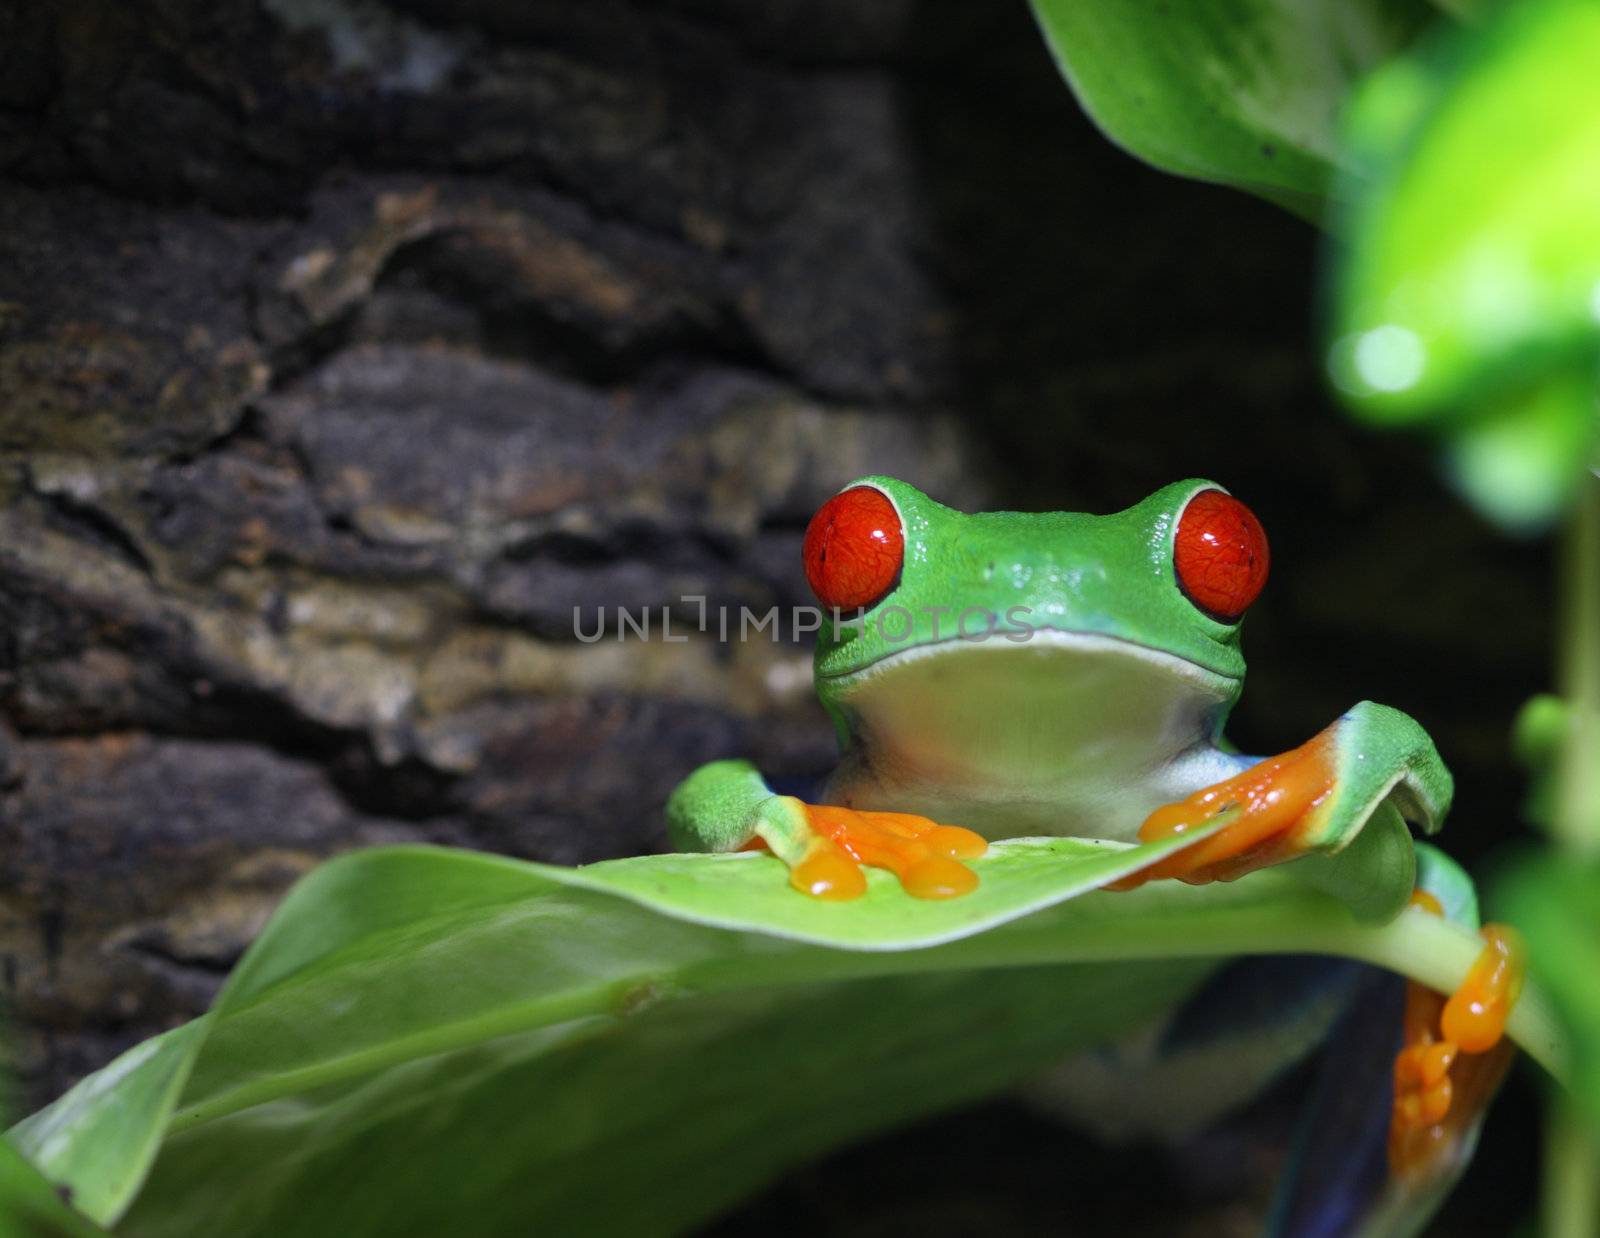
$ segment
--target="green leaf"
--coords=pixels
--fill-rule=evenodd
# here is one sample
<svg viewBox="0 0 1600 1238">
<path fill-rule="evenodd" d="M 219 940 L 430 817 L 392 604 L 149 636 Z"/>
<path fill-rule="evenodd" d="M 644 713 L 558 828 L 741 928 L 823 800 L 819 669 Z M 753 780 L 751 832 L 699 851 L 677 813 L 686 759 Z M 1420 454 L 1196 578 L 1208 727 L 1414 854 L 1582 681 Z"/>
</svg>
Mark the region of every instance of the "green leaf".
<svg viewBox="0 0 1600 1238">
<path fill-rule="evenodd" d="M 174 1136 L 123 1229 L 133 1235 L 254 1234 L 656 1234 L 677 1232 L 712 1217 L 791 1164 L 920 1113 L 990 1093 L 1076 1048 L 1114 1034 L 1183 994 L 1206 972 L 1204 963 L 1177 962 L 1025 969 L 997 974 L 906 977 L 717 994 L 662 1006 L 620 1024 L 585 1022 L 481 1044 L 224 1117 Z M 319 1201 L 309 1217 L 302 1201 Z"/>
<path fill-rule="evenodd" d="M 1111 883 L 1211 834 L 1229 822 L 1219 818 L 1204 830 L 1136 849 L 1114 842 L 1065 837 L 1009 839 L 992 845 L 987 855 L 970 863 L 981 879 L 977 890 L 954 900 L 936 901 L 907 896 L 892 873 L 879 869 L 867 869 L 868 897 L 830 906 L 823 915 L 812 901 L 796 897 L 769 857 L 748 852 L 718 855 L 678 854 L 607 861 L 565 873 L 564 883 L 619 894 L 673 918 L 722 928 L 743 929 L 844 949 L 897 950 L 930 946 L 967 937 Z"/>
<path fill-rule="evenodd" d="M 68 1205 L 54 1187 L 5 1140 L 0 1140 L 0 1233 L 9 1238 L 93 1238 L 106 1233 Z"/>
<path fill-rule="evenodd" d="M 50 1180 L 70 1187 L 75 1208 L 106 1225 L 113 1221 L 138 1190 L 159 1146 L 164 1118 L 176 1100 L 209 1022 L 204 1018 L 140 1044 L 71 1089 L 61 1101 L 15 1127 L 9 1138 Z"/>
<path fill-rule="evenodd" d="M 1552 828 L 1558 791 L 1557 776 L 1561 752 L 1566 739 L 1570 715 L 1566 702 L 1552 694 L 1540 694 L 1529 699 L 1523 706 L 1513 724 L 1513 749 L 1517 761 L 1529 775 L 1529 788 L 1524 804 L 1524 813 L 1530 822 L 1547 831 Z"/>
<path fill-rule="evenodd" d="M 1085 890 L 1167 850 L 1013 839 L 979 862 L 985 902 L 909 903 L 881 880 L 857 905 L 815 904 L 787 889 L 784 867 L 771 857 L 663 856 L 568 870 L 437 848 L 394 848 L 347 855 L 318 868 L 292 891 L 204 1019 L 132 1052 L 14 1130 L 12 1139 L 49 1173 L 95 1201 L 97 1218 L 109 1223 L 126 1201 L 125 1184 L 155 1140 L 161 1148 L 148 1182 L 117 1228 L 129 1235 L 583 1232 L 657 1232 L 694 1224 L 799 1159 L 889 1123 L 994 1090 L 1072 1050 L 1133 1029 L 1183 996 L 1218 958 L 1244 952 L 1334 952 L 1401 967 L 1438 987 L 1453 987 L 1478 952 L 1476 938 L 1436 918 L 1407 913 L 1386 924 L 1362 924 L 1345 904 L 1297 879 L 1289 866 L 1208 888 L 1161 881 L 1124 894 Z M 1512 1030 L 1550 1061 L 1560 1052 L 1536 1002 L 1523 1001 Z M 908 932 L 904 914 L 927 917 Z"/>
<path fill-rule="evenodd" d="M 1585 0 L 1533 0 L 1504 7 L 1494 20 L 1385 68 L 1361 91 L 1351 112 L 1347 135 L 1359 173 L 1350 179 L 1351 210 L 1341 233 L 1350 241 L 1337 270 L 1330 369 L 1356 413 L 1378 424 L 1431 426 L 1445 437 L 1454 480 L 1485 513 L 1511 529 L 1538 528 L 1563 508 L 1594 451 L 1600 337 L 1600 95 L 1593 85 L 1600 56 L 1600 8 Z"/>
<path fill-rule="evenodd" d="M 1033 0 L 1033 10 L 1060 68 L 1087 113 L 1112 141 L 1164 171 L 1245 189 L 1314 220 L 1321 217 L 1339 153 L 1335 119 L 1355 80 L 1410 43 L 1434 14 L 1421 0 L 1194 0 L 1157 6 L 1135 0 Z"/>
<path fill-rule="evenodd" d="M 18 1126 L 17 1141 L 52 1177 L 73 1184 L 84 1212 L 110 1224 L 127 1206 L 146 1171 L 180 1092 L 188 1082 L 187 1100 L 210 1094 L 215 1071 L 226 1077 L 215 1089 L 232 1104 L 249 1097 L 252 1080 L 266 1079 L 270 1091 L 301 1077 L 314 1084 L 328 1072 L 359 1070 L 368 1053 L 391 1060 L 426 1051 L 433 1038 L 483 1037 L 562 1021 L 569 1005 L 580 1015 L 648 992 L 651 959 L 664 975 L 680 960 L 680 926 L 637 927 L 612 957 L 602 958 L 598 938 L 622 922 L 616 914 L 597 916 L 584 930 L 593 940 L 582 950 L 540 923 L 556 906 L 537 897 L 568 886 L 619 893 L 690 922 L 742 927 L 760 923 L 770 933 L 869 949 L 924 944 L 976 931 L 1116 879 L 1185 845 L 1182 839 L 1139 850 L 1067 840 L 1000 845 L 977 864 L 984 880 L 975 894 L 944 905 L 908 899 L 886 873 L 872 874 L 869 897 L 825 911 L 791 891 L 776 860 L 761 855 L 669 857 L 617 861 L 578 870 L 546 868 L 470 853 L 386 849 L 326 865 L 292 893 L 230 978 L 209 1018 L 142 1045 L 79 1085 L 54 1106 Z M 510 953 L 515 959 L 542 945 L 541 998 L 503 1003 L 504 987 L 481 993 L 482 1022 L 459 1000 L 447 1021 L 432 1007 L 408 1008 L 426 960 L 445 956 L 429 943 L 450 940 L 450 966 L 476 967 L 473 951 L 493 958 L 499 916 L 534 919 L 518 931 L 535 944 Z M 233 1051 L 229 1048 L 241 1025 L 236 1019 L 219 1031 L 193 1082 L 188 1076 L 200 1046 L 221 1014 L 244 1009 L 294 976 L 300 993 L 320 992 L 319 965 L 356 946 L 375 956 L 358 974 L 347 951 L 321 1014 L 343 1007 L 351 1017 L 324 1025 L 330 1051 L 324 1058 L 307 1059 L 290 1028 Z M 355 977 L 373 991 L 356 1010 L 339 993 Z"/>
</svg>

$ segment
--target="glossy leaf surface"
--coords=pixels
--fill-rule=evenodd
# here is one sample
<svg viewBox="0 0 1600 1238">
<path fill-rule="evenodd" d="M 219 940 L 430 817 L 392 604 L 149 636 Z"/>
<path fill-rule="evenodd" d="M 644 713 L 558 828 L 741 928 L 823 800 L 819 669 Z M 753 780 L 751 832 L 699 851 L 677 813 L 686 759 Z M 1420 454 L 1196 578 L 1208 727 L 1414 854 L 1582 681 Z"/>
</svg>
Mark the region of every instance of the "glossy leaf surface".
<svg viewBox="0 0 1600 1238">
<path fill-rule="evenodd" d="M 1437 12 L 1419 0 L 1193 0 L 1159 7 L 1133 0 L 1033 0 L 1034 12 L 1062 71 L 1087 113 L 1112 140 L 1146 162 L 1169 172 L 1244 189 L 1313 219 L 1321 217 L 1339 157 L 1337 114 L 1359 77 L 1411 43 Z"/>
</svg>

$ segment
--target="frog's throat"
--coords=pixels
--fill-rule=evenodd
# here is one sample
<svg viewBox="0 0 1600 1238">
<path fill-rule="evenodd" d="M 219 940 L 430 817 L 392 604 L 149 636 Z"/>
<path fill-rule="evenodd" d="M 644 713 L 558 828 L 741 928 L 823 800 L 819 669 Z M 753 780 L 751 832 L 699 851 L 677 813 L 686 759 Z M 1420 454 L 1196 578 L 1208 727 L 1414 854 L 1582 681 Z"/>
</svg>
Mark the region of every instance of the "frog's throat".
<svg viewBox="0 0 1600 1238">
<path fill-rule="evenodd" d="M 1113 636 L 1039 628 L 1027 642 L 950 640 L 896 651 L 855 672 L 818 679 L 819 694 L 835 719 L 843 751 L 825 801 L 853 807 L 914 812 L 996 837 L 1046 833 L 1130 839 L 1153 808 L 1235 772 L 1234 761 L 1214 745 L 1241 682 L 1171 654 Z"/>
<path fill-rule="evenodd" d="M 1036 626 L 1021 639 L 1022 633 L 989 632 L 980 637 L 954 636 L 889 651 L 863 665 L 829 673 L 818 672 L 819 683 L 825 682 L 830 690 L 847 690 L 850 686 L 923 659 L 943 658 L 962 651 L 1002 650 L 1057 650 L 1092 656 L 1098 653 L 1115 658 L 1133 658 L 1228 703 L 1236 699 L 1242 685 L 1242 677 L 1221 673 L 1178 655 L 1111 634 Z"/>
</svg>

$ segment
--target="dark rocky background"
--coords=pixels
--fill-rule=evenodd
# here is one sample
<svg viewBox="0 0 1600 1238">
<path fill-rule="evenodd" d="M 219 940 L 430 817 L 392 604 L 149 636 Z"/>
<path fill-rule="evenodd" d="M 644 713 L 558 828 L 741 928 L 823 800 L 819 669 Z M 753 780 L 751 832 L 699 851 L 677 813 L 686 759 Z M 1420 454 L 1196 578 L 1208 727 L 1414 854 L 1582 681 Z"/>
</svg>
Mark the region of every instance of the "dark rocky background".
<svg viewBox="0 0 1600 1238">
<path fill-rule="evenodd" d="M 1185 474 L 1216 476 L 1253 504 L 1273 537 L 1275 579 L 1249 623 L 1250 682 L 1233 731 L 1247 749 L 1297 744 L 1362 695 L 1403 706 L 1430 727 L 1461 783 L 1450 848 L 1476 864 L 1521 828 L 1505 732 L 1517 702 L 1546 683 L 1548 548 L 1499 539 L 1443 491 L 1422 448 L 1351 427 L 1322 390 L 1312 318 L 1319 244 L 1311 230 L 1263 203 L 1145 170 L 1094 132 L 1056 76 L 1022 6 L 935 0 L 690 0 L 515 4 L 500 0 L 0 0 L 0 957 L 29 1108 L 135 1040 L 198 1013 L 289 881 L 333 850 L 422 838 L 571 863 L 660 847 L 665 793 L 700 760 L 744 752 L 780 774 L 825 766 L 832 746 L 797 645 L 575 641 L 571 617 L 701 595 L 733 607 L 804 601 L 797 539 L 813 507 L 853 474 L 896 472 L 955 505 L 1113 510 Z M 1273 1157 L 1230 1136 L 1177 1160 L 1146 1150 L 1105 1153 L 998 1101 L 807 1169 L 718 1230 L 949 1234 L 996 1232 L 1245 1234 Z M 1532 1084 L 1522 1078 L 1502 1103 L 1476 1172 L 1436 1232 L 1501 1234 L 1530 1201 Z"/>
</svg>

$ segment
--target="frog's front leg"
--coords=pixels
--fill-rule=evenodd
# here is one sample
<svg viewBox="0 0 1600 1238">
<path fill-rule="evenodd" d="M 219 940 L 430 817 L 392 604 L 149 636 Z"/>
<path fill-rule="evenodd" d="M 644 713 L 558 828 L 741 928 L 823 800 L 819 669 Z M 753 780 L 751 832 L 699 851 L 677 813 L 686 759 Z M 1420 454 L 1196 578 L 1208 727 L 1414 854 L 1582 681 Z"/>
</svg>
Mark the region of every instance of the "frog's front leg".
<svg viewBox="0 0 1600 1238">
<path fill-rule="evenodd" d="M 858 898 L 867 889 L 863 865 L 893 870 L 908 894 L 924 898 L 946 898 L 975 889 L 978 877 L 960 861 L 984 854 L 988 843 L 974 832 L 912 814 L 862 811 L 828 805 L 812 805 L 792 796 L 775 794 L 751 763 L 740 760 L 725 760 L 703 765 L 678 786 L 666 805 L 672 845 L 684 850 L 727 852 L 755 847 L 768 848 L 789 867 L 792 886 L 815 897 L 834 900 Z"/>
<path fill-rule="evenodd" d="M 1430 738 L 1415 720 L 1392 708 L 1364 701 L 1301 747 L 1257 762 L 1233 777 L 1200 790 L 1181 801 L 1158 808 L 1140 827 L 1139 838 L 1146 843 L 1193 830 L 1224 811 L 1237 810 L 1237 819 L 1216 834 L 1119 884 L 1124 889 L 1152 879 L 1174 877 L 1194 884 L 1233 879 L 1253 870 L 1313 852 L 1335 852 L 1353 840 L 1380 805 L 1392 802 L 1406 820 L 1430 833 L 1437 829 L 1449 805 L 1454 785 Z"/>
</svg>

